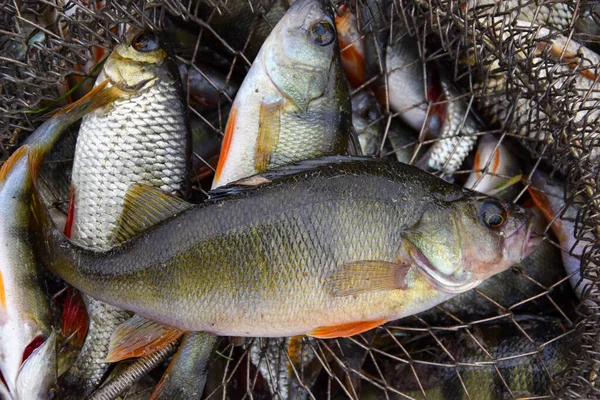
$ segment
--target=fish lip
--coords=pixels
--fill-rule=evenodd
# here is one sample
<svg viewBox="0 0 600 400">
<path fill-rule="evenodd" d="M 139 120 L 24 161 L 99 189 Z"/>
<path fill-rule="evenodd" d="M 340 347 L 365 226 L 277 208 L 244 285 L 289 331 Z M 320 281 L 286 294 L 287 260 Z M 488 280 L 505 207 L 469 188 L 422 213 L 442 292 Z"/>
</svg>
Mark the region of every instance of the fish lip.
<svg viewBox="0 0 600 400">
<path fill-rule="evenodd" d="M 438 272 L 428 259 L 418 248 L 411 243 L 409 246 L 409 254 L 412 260 L 419 270 L 425 277 L 430 284 L 437 289 L 443 292 L 451 294 L 457 294 L 465 292 L 478 286 L 483 281 L 480 279 L 464 282 L 457 281 L 454 277 L 445 275 Z"/>
<path fill-rule="evenodd" d="M 521 259 L 525 258 L 533 253 L 533 252 L 541 242 L 542 238 L 536 235 L 533 235 L 534 232 L 535 218 L 530 218 L 528 221 L 523 223 L 510 237 L 517 235 L 518 236 L 525 229 L 525 233 L 524 235 L 525 239 L 522 244 L 520 254 Z"/>
</svg>

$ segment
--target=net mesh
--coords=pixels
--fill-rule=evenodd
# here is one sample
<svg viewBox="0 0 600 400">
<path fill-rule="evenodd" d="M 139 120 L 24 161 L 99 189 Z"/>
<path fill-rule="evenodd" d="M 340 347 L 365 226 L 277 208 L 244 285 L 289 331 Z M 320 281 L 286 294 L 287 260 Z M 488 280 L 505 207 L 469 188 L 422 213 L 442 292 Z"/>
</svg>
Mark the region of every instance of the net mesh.
<svg viewBox="0 0 600 400">
<path fill-rule="evenodd" d="M 383 26 L 367 19 L 358 20 L 361 39 L 380 34 L 390 37 L 407 34 L 416 41 L 424 68 L 442 70 L 458 88 L 439 104 L 460 100 L 481 119 L 470 135 L 495 138 L 516 150 L 524 165 L 514 200 L 526 198 L 532 172 L 542 169 L 565 181 L 564 208 L 546 226 L 545 242 L 549 250 L 542 272 L 521 265 L 451 302 L 348 339 L 316 340 L 312 338 L 225 340 L 211 362 L 204 396 L 208 398 L 353 398 L 378 399 L 403 398 L 597 398 L 600 351 L 598 299 L 599 231 L 600 200 L 597 161 L 600 109 L 599 61 L 598 10 L 594 1 L 468 1 L 416 0 L 393 2 L 383 15 Z M 211 149 L 194 153 L 197 195 L 201 197 L 211 178 L 232 99 L 267 33 L 290 5 L 284 0 L 124 1 L 0 1 L 0 140 L 3 160 L 42 122 L 46 113 L 90 89 L 102 58 L 124 37 L 127 25 L 148 26 L 168 33 L 179 64 L 204 78 L 217 94 L 210 106 L 201 106 L 188 96 L 194 134 L 210 138 Z M 408 161 L 416 162 L 419 148 L 441 140 L 416 133 L 415 140 L 396 145 L 391 139 L 402 115 L 385 106 L 359 130 L 378 129 L 377 155 L 388 158 L 409 148 Z M 580 301 L 575 297 L 560 263 L 560 249 L 581 259 L 581 274 L 587 282 Z M 576 241 L 572 248 L 563 248 L 549 226 L 557 221 L 574 224 Z M 473 171 L 472 155 L 454 173 L 456 182 L 463 182 Z M 377 80 L 390 77 L 381 72 L 351 92 L 355 99 Z M 55 191 L 56 204 L 63 212 L 69 191 Z M 69 165 L 73 154 L 55 154 L 52 163 Z M 351 7 L 366 7 L 373 4 L 363 1 L 350 2 Z M 426 105 L 430 111 L 436 104 L 430 100 Z M 143 390 L 128 396 L 149 394 Z M 486 166 L 480 175 L 491 174 Z M 189 79 L 183 82 L 189 94 Z"/>
</svg>

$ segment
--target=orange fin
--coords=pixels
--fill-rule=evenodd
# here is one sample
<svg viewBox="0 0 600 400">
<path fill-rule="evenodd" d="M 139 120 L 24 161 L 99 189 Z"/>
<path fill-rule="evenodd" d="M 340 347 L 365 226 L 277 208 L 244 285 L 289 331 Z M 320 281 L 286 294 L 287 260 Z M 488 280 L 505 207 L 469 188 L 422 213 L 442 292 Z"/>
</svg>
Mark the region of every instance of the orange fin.
<svg viewBox="0 0 600 400">
<path fill-rule="evenodd" d="M 75 195 L 74 188 L 72 185 L 70 189 L 69 203 L 67 213 L 67 217 L 65 226 L 64 231 L 64 235 L 70 239 L 72 235 L 72 228 L 74 220 L 75 204 Z"/>
<path fill-rule="evenodd" d="M 49 113 L 50 116 L 62 115 L 68 112 L 78 112 L 82 109 L 92 111 L 107 105 L 120 97 L 124 92 L 116 86 L 106 87 L 109 82 L 108 78 L 95 87 L 82 98 L 58 110 Z"/>
<path fill-rule="evenodd" d="M 276 147 L 279 140 L 279 136 L 281 127 L 280 116 L 283 102 L 279 101 L 274 103 L 261 104 L 259 114 L 259 120 L 258 135 L 256 141 L 255 168 L 260 172 L 266 170 L 272 154 Z"/>
<path fill-rule="evenodd" d="M 217 167 L 214 180 L 218 180 L 225 164 L 228 156 L 231 144 L 235 126 L 236 121 L 237 108 L 232 108 L 230 112 L 226 127 L 225 132 L 224 140 L 221 147 L 221 150 Z"/>
<path fill-rule="evenodd" d="M 309 333 L 308 335 L 316 338 L 325 339 L 329 339 L 353 336 L 367 331 L 377 327 L 387 322 L 386 318 L 381 320 L 369 321 L 364 321 L 344 324 L 335 326 L 318 328 Z"/>
<path fill-rule="evenodd" d="M 81 295 L 77 290 L 70 286 L 67 287 L 66 296 L 63 307 L 62 320 L 62 331 L 63 335 L 69 338 L 69 343 L 76 347 L 81 348 L 83 345 L 88 329 L 89 319 L 87 311 Z"/>
<path fill-rule="evenodd" d="M 185 332 L 143 318 L 135 314 L 132 318 L 117 327 L 111 338 L 109 346 L 109 351 L 105 361 L 110 362 L 116 362 L 124 359 L 136 357 L 143 357 L 164 348 L 179 338 Z"/>
<path fill-rule="evenodd" d="M 20 147 L 12 154 L 10 158 L 3 163 L 0 169 L 0 182 L 3 181 L 14 166 L 22 157 L 26 155 L 29 149 L 29 146 L 25 145 Z"/>
<path fill-rule="evenodd" d="M 327 284 L 331 292 L 335 296 L 344 296 L 376 291 L 382 291 L 406 288 L 405 278 L 410 266 L 391 262 L 365 260 L 345 264 L 331 275 L 327 280 Z"/>
</svg>

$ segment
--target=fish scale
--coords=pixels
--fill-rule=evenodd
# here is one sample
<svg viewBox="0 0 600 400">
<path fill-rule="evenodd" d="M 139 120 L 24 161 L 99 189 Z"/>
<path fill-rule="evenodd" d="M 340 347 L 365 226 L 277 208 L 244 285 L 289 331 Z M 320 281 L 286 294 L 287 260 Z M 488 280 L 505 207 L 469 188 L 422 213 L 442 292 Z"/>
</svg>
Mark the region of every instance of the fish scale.
<svg viewBox="0 0 600 400">
<path fill-rule="evenodd" d="M 88 115 L 83 119 L 75 152 L 72 179 L 74 208 L 72 236 L 77 242 L 96 249 L 108 249 L 117 244 L 114 234 L 116 223 L 123 209 L 123 198 L 129 186 L 138 183 L 153 186 L 167 193 L 185 195 L 189 188 L 188 157 L 190 149 L 186 124 L 186 116 L 180 84 L 174 78 L 176 70 L 169 60 L 164 57 L 162 48 L 157 47 L 155 59 L 148 59 L 148 52 L 137 52 L 133 46 L 123 44 L 116 48 L 107 61 L 96 83 L 101 82 L 108 77 L 112 85 L 137 86 L 143 78 L 152 72 L 151 78 L 140 89 L 118 99 L 105 109 Z M 64 377 L 63 386 L 67 395 L 78 398 L 89 393 L 99 385 L 109 365 L 104 361 L 108 353 L 110 338 L 116 327 L 129 318 L 131 314 L 121 309 L 86 296 L 85 301 L 91 319 L 86 340 L 77 361 Z"/>
<path fill-rule="evenodd" d="M 183 109 L 176 84 L 162 81 L 147 91 L 131 98 L 117 101 L 112 109 L 105 115 L 98 113 L 87 117 L 82 121 L 73 170 L 73 180 L 76 202 L 73 230 L 73 238 L 89 246 L 106 249 L 115 244 L 112 238 L 116 222 L 121 213 L 124 194 L 130 185 L 136 183 L 148 184 L 170 193 L 184 192 L 184 178 L 187 166 L 187 148 L 180 144 L 187 139 Z"/>
</svg>

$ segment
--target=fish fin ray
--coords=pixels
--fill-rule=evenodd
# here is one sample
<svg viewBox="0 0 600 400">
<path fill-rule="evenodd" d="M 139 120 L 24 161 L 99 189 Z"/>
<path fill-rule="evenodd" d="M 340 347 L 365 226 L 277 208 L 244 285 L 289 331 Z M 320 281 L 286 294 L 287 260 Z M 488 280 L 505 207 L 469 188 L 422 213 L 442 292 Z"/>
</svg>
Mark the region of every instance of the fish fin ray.
<svg viewBox="0 0 600 400">
<path fill-rule="evenodd" d="M 75 190 L 73 185 L 71 185 L 69 199 L 69 203 L 67 212 L 67 216 L 64 231 L 64 235 L 71 239 L 72 233 L 72 229 L 74 220 L 75 208 Z"/>
<path fill-rule="evenodd" d="M 85 109 L 85 112 L 90 112 L 94 110 L 105 106 L 122 96 L 123 91 L 116 86 L 106 87 L 111 80 L 107 79 L 97 85 L 82 98 L 64 107 L 50 113 L 48 114 L 51 116 L 58 116 L 73 112 L 78 113 Z"/>
<path fill-rule="evenodd" d="M 219 179 L 229 154 L 233 136 L 234 134 L 236 121 L 237 109 L 233 107 L 230 111 L 225 130 L 225 135 L 222 143 L 220 152 L 219 159 L 215 173 L 214 182 L 218 181 Z"/>
<path fill-rule="evenodd" d="M 134 316 L 117 327 L 110 340 L 108 353 L 105 360 L 108 362 L 115 362 L 134 357 L 143 357 L 164 348 L 179 338 L 185 332 L 153 321 L 151 321 L 137 315 Z"/>
<path fill-rule="evenodd" d="M 338 297 L 370 292 L 403 289 L 407 287 L 404 280 L 410 267 L 408 265 L 382 261 L 378 261 L 364 260 L 345 264 L 331 275 L 327 280 L 327 285 L 330 291 L 334 296 Z"/>
<path fill-rule="evenodd" d="M 278 143 L 281 126 L 280 118 L 283 105 L 282 100 L 274 103 L 264 103 L 260 104 L 258 134 L 256 141 L 255 166 L 257 170 L 261 172 L 265 170 L 270 162 L 271 156 Z"/>
<path fill-rule="evenodd" d="M 117 229 L 115 235 L 115 239 L 119 242 L 127 241 L 132 237 L 146 229 L 170 217 L 188 209 L 193 205 L 177 197 L 161 191 L 161 190 L 150 186 L 139 184 L 135 184 L 130 186 L 124 197 L 124 204 L 122 213 L 117 223 Z"/>
<path fill-rule="evenodd" d="M 62 321 L 62 332 L 65 337 L 70 338 L 69 342 L 76 347 L 82 347 L 89 327 L 89 317 L 84 303 L 80 293 L 75 288 L 68 286 L 65 301 L 63 306 Z"/>
<path fill-rule="evenodd" d="M 381 320 L 369 321 L 362 321 L 338 325 L 337 326 L 321 327 L 311 331 L 308 335 L 316 338 L 325 339 L 330 339 L 344 337 L 349 337 L 371 330 L 387 322 L 387 319 L 379 319 Z"/>
</svg>

